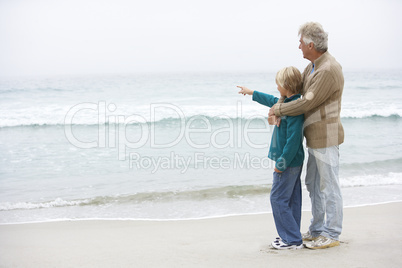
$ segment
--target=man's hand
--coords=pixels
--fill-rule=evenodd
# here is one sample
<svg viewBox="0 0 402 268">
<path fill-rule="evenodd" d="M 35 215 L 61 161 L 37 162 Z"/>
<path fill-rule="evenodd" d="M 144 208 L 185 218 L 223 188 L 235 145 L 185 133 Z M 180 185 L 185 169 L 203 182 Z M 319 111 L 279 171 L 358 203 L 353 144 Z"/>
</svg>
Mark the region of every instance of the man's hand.
<svg viewBox="0 0 402 268">
<path fill-rule="evenodd" d="M 280 171 L 275 167 L 274 169 L 276 173 L 282 173 L 282 171 Z"/>
<path fill-rule="evenodd" d="M 275 126 L 279 127 L 281 122 L 281 118 L 274 115 L 275 116 L 268 116 L 268 121 L 269 125 L 277 125 Z"/>
<path fill-rule="evenodd" d="M 236 86 L 241 89 L 238 93 L 240 94 L 247 95 L 253 95 L 254 90 L 248 89 L 247 87 L 241 86 Z"/>
<path fill-rule="evenodd" d="M 268 114 L 268 121 L 270 125 L 277 125 L 275 126 L 279 127 L 281 122 L 281 118 L 277 116 L 276 116 L 274 111 L 275 109 L 275 105 L 271 107 Z"/>
<path fill-rule="evenodd" d="M 281 123 L 281 118 L 280 117 L 276 117 L 276 126 L 279 127 Z"/>
<path fill-rule="evenodd" d="M 276 116 L 274 110 L 275 112 L 275 105 L 270 108 L 268 116 Z"/>
<path fill-rule="evenodd" d="M 268 116 L 268 121 L 269 125 L 276 125 L 276 120 L 277 122 L 276 116 Z"/>
</svg>

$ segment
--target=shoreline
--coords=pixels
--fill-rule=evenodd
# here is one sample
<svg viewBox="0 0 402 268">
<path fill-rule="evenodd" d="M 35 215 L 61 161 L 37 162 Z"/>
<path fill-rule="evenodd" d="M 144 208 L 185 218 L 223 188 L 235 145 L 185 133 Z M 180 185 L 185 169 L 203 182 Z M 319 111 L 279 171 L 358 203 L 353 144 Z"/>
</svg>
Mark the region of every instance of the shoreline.
<svg viewBox="0 0 402 268">
<path fill-rule="evenodd" d="M 70 222 L 97 221 L 101 222 L 102 221 L 130 221 L 134 222 L 138 221 L 149 222 L 168 222 L 193 221 L 215 219 L 228 218 L 232 217 L 255 216 L 267 214 L 272 214 L 272 211 L 267 211 L 265 212 L 260 212 L 244 214 L 232 214 L 212 216 L 196 218 L 179 218 L 169 219 L 135 218 L 82 218 L 76 219 L 72 218 L 44 220 L 44 221 L 21 222 L 1 223 L 0 222 L 0 226 L 14 225 L 35 224 L 47 223 Z M 402 200 L 395 200 L 391 201 L 387 201 L 375 203 L 361 204 L 346 206 L 342 207 L 345 209 L 365 207 L 383 205 L 395 203 L 402 203 Z M 302 212 L 305 213 L 311 212 L 311 209 L 303 209 Z"/>
<path fill-rule="evenodd" d="M 97 206 L 76 206 L 45 208 L 41 209 L 15 210 L 17 216 L 11 217 L 14 211 L 1 211 L 0 216 L 2 216 L 0 226 L 5 225 L 72 221 L 100 220 L 109 221 L 117 220 L 115 221 L 177 221 L 198 220 L 237 216 L 258 215 L 272 212 L 269 199 L 269 194 L 258 196 L 250 201 L 255 203 L 250 206 L 241 199 L 230 200 L 229 207 L 223 211 L 215 211 L 214 201 L 198 201 L 190 206 L 184 203 L 184 207 L 180 202 L 164 203 L 156 203 L 154 207 L 150 207 L 149 204 L 144 207 L 139 203 L 125 209 L 124 212 L 119 211 L 119 206 L 109 208 L 102 211 L 97 211 Z M 359 187 L 347 187 L 342 189 L 344 208 L 349 208 L 369 206 L 398 202 L 402 202 L 402 185 L 397 184 L 395 185 L 365 186 Z M 311 211 L 311 202 L 307 190 L 303 188 L 302 199 L 302 211 L 307 212 Z M 203 206 L 199 213 L 193 208 Z M 58 211 L 59 217 L 53 213 L 48 213 L 52 211 Z M 153 209 L 152 213 L 147 213 L 148 208 Z M 130 211 L 135 211 L 131 215 L 126 213 Z M 162 209 L 169 209 L 168 212 Z"/>
<path fill-rule="evenodd" d="M 343 265 L 347 267 L 402 267 L 402 259 L 399 255 L 402 244 L 402 215 L 396 213 L 402 209 L 402 202 L 389 202 L 391 203 L 348 208 L 344 208 L 344 229 L 341 237 L 341 246 L 317 251 L 306 249 L 291 251 L 280 251 L 270 248 L 270 242 L 277 236 L 271 213 L 252 215 L 232 216 L 208 219 L 169 221 L 86 220 L 0 225 L 0 267 L 160 267 L 161 262 L 166 267 L 264 267 L 277 265 L 288 266 L 310 267 L 315 263 L 325 264 L 326 267 L 338 267 Z M 302 223 L 302 232 L 306 232 L 312 213 L 303 210 Z"/>
</svg>

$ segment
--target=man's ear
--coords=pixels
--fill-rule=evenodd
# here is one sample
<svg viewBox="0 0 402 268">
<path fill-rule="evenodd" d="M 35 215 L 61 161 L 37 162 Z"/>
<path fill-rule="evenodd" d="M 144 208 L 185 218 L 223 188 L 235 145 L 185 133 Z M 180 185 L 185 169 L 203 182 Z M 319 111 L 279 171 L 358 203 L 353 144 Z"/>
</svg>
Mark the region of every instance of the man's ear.
<svg viewBox="0 0 402 268">
<path fill-rule="evenodd" d="M 308 47 L 310 50 L 314 48 L 314 43 L 312 42 L 310 42 L 308 46 Z"/>
</svg>

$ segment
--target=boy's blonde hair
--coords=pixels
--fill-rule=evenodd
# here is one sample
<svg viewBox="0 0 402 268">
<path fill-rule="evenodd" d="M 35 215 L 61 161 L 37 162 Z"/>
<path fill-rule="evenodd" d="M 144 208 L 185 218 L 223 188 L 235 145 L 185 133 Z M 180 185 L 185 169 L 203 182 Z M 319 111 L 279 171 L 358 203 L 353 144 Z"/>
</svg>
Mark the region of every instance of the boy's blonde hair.
<svg viewBox="0 0 402 268">
<path fill-rule="evenodd" d="M 302 77 L 300 72 L 296 67 L 290 66 L 291 67 L 286 67 L 282 69 L 277 72 L 275 80 L 278 85 L 288 90 L 293 94 L 299 94 L 301 93 L 302 85 Z"/>
</svg>

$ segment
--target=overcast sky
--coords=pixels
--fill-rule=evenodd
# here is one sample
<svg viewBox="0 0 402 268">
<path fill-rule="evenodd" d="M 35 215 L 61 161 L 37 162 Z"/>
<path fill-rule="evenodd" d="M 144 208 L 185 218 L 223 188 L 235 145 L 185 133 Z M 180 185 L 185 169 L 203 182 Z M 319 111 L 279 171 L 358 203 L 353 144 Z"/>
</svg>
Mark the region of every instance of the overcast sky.
<svg viewBox="0 0 402 268">
<path fill-rule="evenodd" d="M 0 0 L 0 76 L 18 75 L 160 72 L 239 71 L 275 71 L 284 66 L 294 65 L 302 70 L 307 63 L 298 47 L 298 27 L 306 21 L 319 21 L 329 34 L 329 52 L 339 60 L 345 70 L 389 68 L 402 69 L 402 35 L 401 24 L 402 0 L 383 0 L 289 1 L 249 0 L 245 1 L 229 0 L 77 0 Z"/>
</svg>

